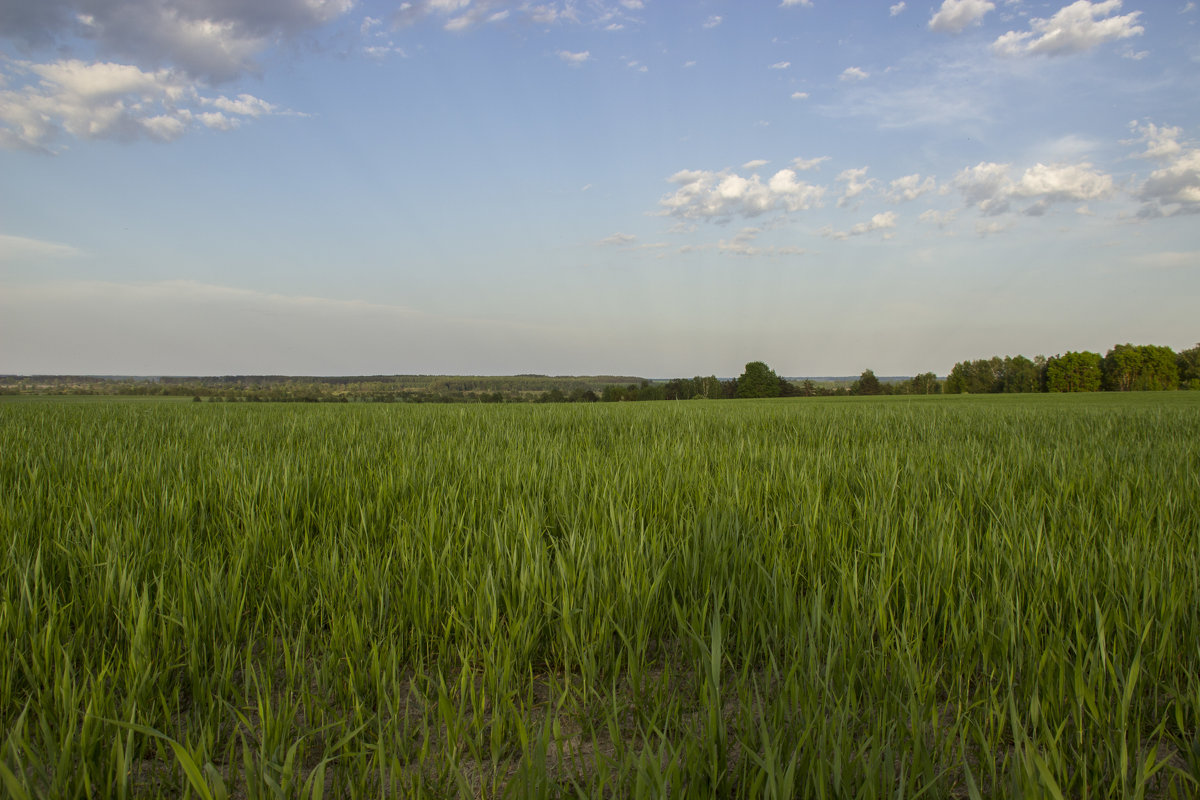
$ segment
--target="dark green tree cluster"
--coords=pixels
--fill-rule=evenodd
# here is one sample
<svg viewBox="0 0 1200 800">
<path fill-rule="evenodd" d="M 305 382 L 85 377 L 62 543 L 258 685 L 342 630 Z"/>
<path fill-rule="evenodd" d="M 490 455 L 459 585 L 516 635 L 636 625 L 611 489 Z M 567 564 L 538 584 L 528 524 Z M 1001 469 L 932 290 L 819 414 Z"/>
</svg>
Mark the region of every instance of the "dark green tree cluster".
<svg viewBox="0 0 1200 800">
<path fill-rule="evenodd" d="M 1072 351 L 1047 359 L 1044 381 L 1044 389 L 1049 392 L 1090 392 L 1099 391 L 1101 387 L 1101 369 L 1102 357 L 1097 353 L 1087 351 L 1077 352 Z"/>
<path fill-rule="evenodd" d="M 1182 388 L 1200 388 L 1200 345 L 1177 354 L 1167 346 L 1121 344 L 1115 346 L 1104 356 L 1088 351 L 1073 351 L 1047 358 L 1039 356 L 1032 360 L 1021 355 L 956 363 L 945 381 L 945 393 L 1058 392 L 1134 391 L 1172 390 Z"/>
<path fill-rule="evenodd" d="M 927 372 L 902 381 L 880 381 L 871 369 L 866 369 L 850 387 L 848 393 L 858 396 L 895 395 L 920 395 L 937 394 L 942 391 L 942 385 L 934 373 Z"/>
<path fill-rule="evenodd" d="M 1200 342 L 1195 346 L 1176 355 L 1176 362 L 1179 373 L 1180 384 L 1182 388 L 1200 390 Z"/>
<path fill-rule="evenodd" d="M 1107 353 L 1102 363 L 1102 388 L 1111 391 L 1142 391 L 1179 389 L 1180 379 L 1175 353 L 1169 347 L 1149 345 L 1118 344 Z"/>
<path fill-rule="evenodd" d="M 944 391 L 949 394 L 966 393 L 1014 393 L 1042 391 L 1042 383 L 1046 360 L 1040 356 L 1033 360 L 1019 354 L 1014 357 L 984 359 L 956 363 L 947 378 Z"/>
</svg>

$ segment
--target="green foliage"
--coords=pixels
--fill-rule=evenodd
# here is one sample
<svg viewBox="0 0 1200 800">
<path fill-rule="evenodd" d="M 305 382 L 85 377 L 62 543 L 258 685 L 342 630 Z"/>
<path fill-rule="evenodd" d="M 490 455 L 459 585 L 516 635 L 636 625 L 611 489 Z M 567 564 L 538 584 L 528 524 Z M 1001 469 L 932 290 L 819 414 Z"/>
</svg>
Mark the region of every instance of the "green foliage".
<svg viewBox="0 0 1200 800">
<path fill-rule="evenodd" d="M 879 395 L 884 393 L 884 389 L 880 382 L 872 370 L 868 369 L 862 372 L 860 376 L 852 385 L 850 391 L 851 395 Z"/>
<path fill-rule="evenodd" d="M 1003 390 L 1003 374 L 1004 362 L 998 357 L 956 363 L 947 378 L 944 390 L 947 394 L 956 394 L 965 393 L 976 394 L 995 393 Z"/>
<path fill-rule="evenodd" d="M 1200 784 L 1199 548 L 1194 466 L 1200 456 L 1200 394 L 1172 394 L 628 404 L 295 405 L 5 398 L 0 411 L 0 689 L 0 784 L 10 797 L 663 797 L 1194 797 Z"/>
<path fill-rule="evenodd" d="M 1023 393 L 1038 392 L 1043 390 L 1043 373 L 1045 361 L 1040 355 L 1037 361 L 1031 360 L 1024 356 L 1019 355 L 1014 357 L 1004 357 L 999 374 L 1000 391 L 1007 393 Z"/>
<path fill-rule="evenodd" d="M 779 376 L 762 361 L 746 363 L 744 371 L 737 380 L 736 397 L 741 398 L 761 398 L 778 397 L 781 393 Z"/>
<path fill-rule="evenodd" d="M 1175 354 L 1169 347 L 1150 345 L 1139 345 L 1124 344 L 1114 346 L 1105 356 L 1102 363 L 1103 384 L 1105 389 L 1112 391 L 1137 391 L 1178 389 L 1179 383 L 1179 372 Z"/>
<path fill-rule="evenodd" d="M 1179 375 L 1181 388 L 1200 390 L 1200 342 L 1196 346 L 1180 352 L 1176 355 L 1176 362 Z"/>
<path fill-rule="evenodd" d="M 941 389 L 941 385 L 936 376 L 933 372 L 926 372 L 913 377 L 909 383 L 906 393 L 926 395 L 940 393 Z"/>
<path fill-rule="evenodd" d="M 1099 354 L 1087 351 L 1079 352 L 1074 351 L 1052 357 L 1047 360 L 1045 371 L 1045 384 L 1048 392 L 1094 392 L 1100 390 L 1102 381 L 1101 360 Z"/>
</svg>

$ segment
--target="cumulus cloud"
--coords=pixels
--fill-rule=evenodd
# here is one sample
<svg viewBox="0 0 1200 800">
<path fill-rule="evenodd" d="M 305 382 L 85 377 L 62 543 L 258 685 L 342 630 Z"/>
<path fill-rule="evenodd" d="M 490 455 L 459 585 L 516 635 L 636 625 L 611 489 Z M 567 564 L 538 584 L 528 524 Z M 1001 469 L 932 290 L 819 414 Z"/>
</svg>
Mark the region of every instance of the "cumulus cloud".
<svg viewBox="0 0 1200 800">
<path fill-rule="evenodd" d="M 843 195 L 838 202 L 838 207 L 845 207 L 854 199 L 875 185 L 875 179 L 862 180 L 868 171 L 868 167 L 846 169 L 837 176 L 837 180 L 846 183 Z"/>
<path fill-rule="evenodd" d="M 906 3 L 902 1 L 897 3 L 889 7 L 890 16 L 894 17 L 898 15 L 904 11 L 906 7 Z"/>
<path fill-rule="evenodd" d="M 986 215 L 993 216 L 1010 211 L 1015 200 L 1031 201 L 1023 210 L 1026 215 L 1041 215 L 1054 203 L 1104 199 L 1112 195 L 1115 187 L 1111 176 L 1094 170 L 1090 163 L 1046 165 L 1039 163 L 1025 170 L 1017 181 L 1010 177 L 1010 165 L 991 162 L 982 162 L 974 166 L 960 171 L 951 184 L 960 191 L 967 205 L 976 207 Z"/>
<path fill-rule="evenodd" d="M 101 53 L 131 61 L 143 67 L 175 67 L 194 77 L 223 82 L 255 68 L 255 57 L 278 40 L 309 32 L 350 11 L 355 0 L 272 0 L 268 2 L 236 3 L 225 0 L 38 0 L 32 3 L 10 0 L 0 3 L 0 32 L 30 48 L 69 48 L 73 36 L 93 41 Z"/>
<path fill-rule="evenodd" d="M 747 178 L 728 171 L 683 170 L 667 179 L 679 188 L 659 200 L 662 213 L 689 219 L 726 220 L 736 216 L 753 217 L 773 211 L 794 212 L 819 206 L 826 188 L 797 180 L 796 172 L 790 169 L 778 170 L 765 184 L 757 173 Z"/>
<path fill-rule="evenodd" d="M 981 162 L 975 166 L 961 170 L 956 176 L 953 182 L 954 187 L 959 189 L 967 205 L 978 207 L 984 214 L 998 214 L 1009 210 L 1012 186 L 1012 182 L 1009 176 L 1010 165 L 991 162 Z"/>
<path fill-rule="evenodd" d="M 807 99 L 810 95 L 806 92 L 800 91 L 796 91 L 791 94 L 791 99 L 798 100 Z"/>
<path fill-rule="evenodd" d="M 828 227 L 821 230 L 822 235 L 838 240 L 844 240 L 854 236 L 864 235 L 875 231 L 895 229 L 897 222 L 897 215 L 891 211 L 876 214 L 868 221 L 857 223 L 846 231 L 836 231 Z"/>
<path fill-rule="evenodd" d="M 789 61 L 781 61 L 770 65 L 769 69 L 778 70 L 783 70 L 788 69 L 791 65 Z"/>
<path fill-rule="evenodd" d="M 830 160 L 830 156 L 823 156 L 807 159 L 799 157 L 793 159 L 792 166 L 801 171 L 807 171 L 818 167 L 823 162 Z"/>
<path fill-rule="evenodd" d="M 928 26 L 931 31 L 942 33 L 960 33 L 967 27 L 974 24 L 979 24 L 984 16 L 995 8 L 995 4 L 987 0 L 944 0 L 941 6 L 930 19 Z"/>
<path fill-rule="evenodd" d="M 1007 56 L 1045 55 L 1056 56 L 1083 52 L 1103 43 L 1143 34 L 1144 28 L 1136 23 L 1140 13 L 1136 11 L 1121 16 L 1108 16 L 1122 7 L 1122 0 L 1105 0 L 1093 3 L 1086 0 L 1078 0 L 1061 9 L 1048 19 L 1034 18 L 1030 20 L 1031 31 L 1010 31 L 999 37 L 992 45 L 994 52 Z"/>
<path fill-rule="evenodd" d="M 844 70 L 840 76 L 840 80 L 845 81 L 858 81 L 863 80 L 869 77 L 869 73 L 858 67 L 853 66 Z"/>
<path fill-rule="evenodd" d="M 1135 156 L 1156 161 L 1161 165 L 1135 190 L 1135 195 L 1144 202 L 1139 214 L 1144 217 L 1153 217 L 1200 213 L 1200 150 L 1193 143 L 1180 141 L 1181 127 L 1159 126 L 1147 121 L 1143 126 L 1133 122 L 1131 126 L 1139 137 L 1126 143 L 1139 142 L 1145 144 L 1145 150 Z"/>
<path fill-rule="evenodd" d="M 886 195 L 888 199 L 894 202 L 909 201 L 914 200 L 923 195 L 936 189 L 936 181 L 931 175 L 922 180 L 920 174 L 912 174 L 891 181 Z"/>
<path fill-rule="evenodd" d="M 743 169 L 757 169 L 770 163 L 766 160 L 760 159 L 755 159 L 742 164 Z"/>
<path fill-rule="evenodd" d="M 194 82 L 176 70 L 165 69 L 146 71 L 132 65 L 112 63 L 89 63 L 77 60 L 62 60 L 50 63 L 11 62 L 24 85 L 0 90 L 0 147 L 50 152 L 61 138 L 134 140 L 141 138 L 170 142 L 196 126 L 225 131 L 238 126 L 245 119 L 286 112 L 259 98 L 243 93 L 234 98 L 202 95 Z"/>
<path fill-rule="evenodd" d="M 1122 141 L 1123 144 L 1145 143 L 1146 149 L 1142 152 L 1134 155 L 1139 158 L 1150 159 L 1171 159 L 1182 153 L 1183 147 L 1179 141 L 1182 131 L 1181 127 L 1173 126 L 1164 126 L 1160 127 L 1151 122 L 1140 124 L 1136 121 L 1130 123 L 1131 130 L 1138 134 L 1137 138 Z"/>
</svg>

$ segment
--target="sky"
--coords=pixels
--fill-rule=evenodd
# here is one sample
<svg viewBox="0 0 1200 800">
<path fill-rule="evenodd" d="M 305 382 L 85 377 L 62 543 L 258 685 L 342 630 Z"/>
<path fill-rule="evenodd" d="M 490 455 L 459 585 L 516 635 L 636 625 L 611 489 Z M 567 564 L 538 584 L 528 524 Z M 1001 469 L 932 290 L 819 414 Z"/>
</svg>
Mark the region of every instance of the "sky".
<svg viewBox="0 0 1200 800">
<path fill-rule="evenodd" d="M 736 375 L 756 359 L 789 376 L 946 374 L 957 360 L 1106 349 L 1123 342 L 1190 348 L 1200 335 L 1200 8 L 1184 0 L 883 0 L 695 0 L 0 0 L 0 373 L 163 375 L 545 374 Z"/>
</svg>

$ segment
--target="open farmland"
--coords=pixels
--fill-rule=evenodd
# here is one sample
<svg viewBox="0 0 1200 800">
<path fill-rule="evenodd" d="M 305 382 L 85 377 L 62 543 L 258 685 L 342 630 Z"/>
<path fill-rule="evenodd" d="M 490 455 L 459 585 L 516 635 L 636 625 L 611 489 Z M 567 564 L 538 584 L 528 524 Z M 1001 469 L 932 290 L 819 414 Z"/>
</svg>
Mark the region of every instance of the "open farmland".
<svg viewBox="0 0 1200 800">
<path fill-rule="evenodd" d="M 130 400 L 16 400 L 0 402 L 0 736 L 0 777 L 12 797 L 152 796 L 265 797 L 491 796 L 990 797 L 1193 797 L 1200 787 L 1200 392 L 1144 394 L 484 406 L 293 406 Z"/>
</svg>

